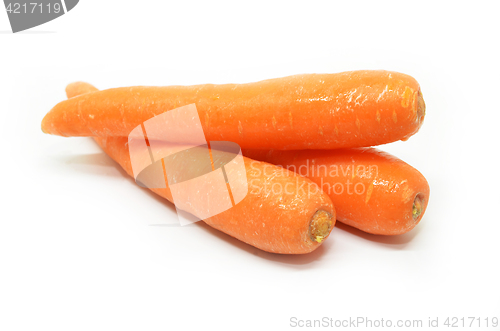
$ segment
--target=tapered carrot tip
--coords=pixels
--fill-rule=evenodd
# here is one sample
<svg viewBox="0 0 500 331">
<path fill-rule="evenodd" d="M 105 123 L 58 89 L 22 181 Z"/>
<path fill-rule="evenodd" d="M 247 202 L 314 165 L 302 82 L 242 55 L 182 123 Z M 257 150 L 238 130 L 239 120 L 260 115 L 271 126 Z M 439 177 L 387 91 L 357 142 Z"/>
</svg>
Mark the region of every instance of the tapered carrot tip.
<svg viewBox="0 0 500 331">
<path fill-rule="evenodd" d="M 323 210 L 318 210 L 312 218 L 310 226 L 310 235 L 312 240 L 320 243 L 327 238 L 331 230 L 334 225 L 334 221 L 331 214 Z"/>
</svg>

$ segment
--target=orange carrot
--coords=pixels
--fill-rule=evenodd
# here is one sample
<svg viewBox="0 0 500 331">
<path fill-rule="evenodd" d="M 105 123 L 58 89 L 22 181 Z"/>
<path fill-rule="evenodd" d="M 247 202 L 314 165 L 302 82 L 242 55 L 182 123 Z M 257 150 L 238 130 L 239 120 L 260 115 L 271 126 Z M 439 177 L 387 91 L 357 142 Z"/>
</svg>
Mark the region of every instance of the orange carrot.
<svg viewBox="0 0 500 331">
<path fill-rule="evenodd" d="M 81 95 L 92 92 L 100 91 L 97 88 L 90 84 L 85 82 L 75 82 L 68 85 L 65 90 L 68 99 Z"/>
<path fill-rule="evenodd" d="M 309 180 L 292 172 L 283 172 L 281 168 L 265 163 L 244 158 L 246 177 L 239 178 L 240 181 L 246 179 L 248 183 L 248 193 L 246 197 L 233 207 L 217 215 L 204 219 L 207 224 L 240 240 L 266 251 L 287 254 L 299 254 L 311 252 L 319 246 L 323 240 L 327 238 L 335 224 L 335 210 L 329 197 L 320 190 L 317 186 Z M 95 137 L 97 142 L 109 156 L 122 166 L 129 175 L 133 176 L 132 167 L 126 137 Z M 90 84 L 79 82 L 68 85 L 66 92 L 69 99 L 83 93 L 90 93 L 98 90 Z M 180 201 L 176 199 L 177 207 L 197 216 L 197 207 L 188 205 L 189 196 L 184 196 Z M 166 188 L 150 188 L 154 192 L 173 203 L 173 197 L 167 182 Z M 201 162 L 195 162 L 191 159 L 177 167 L 189 171 L 193 164 L 199 166 Z M 212 165 L 217 163 L 216 155 L 223 158 L 223 152 L 212 153 L 214 159 Z M 237 186 L 243 182 L 232 183 Z M 205 185 L 212 185 L 209 181 Z"/>
<path fill-rule="evenodd" d="M 198 110 L 207 141 L 223 140 L 235 142 L 244 148 L 281 149 L 328 149 L 369 146 L 407 139 L 421 127 L 425 113 L 425 106 L 418 83 L 408 75 L 386 71 L 353 71 L 335 74 L 305 74 L 245 84 L 238 84 L 156 87 L 126 87 L 93 92 L 71 98 L 56 105 L 42 120 L 42 130 L 46 133 L 64 136 L 128 136 L 132 129 L 149 119 L 171 109 L 194 103 Z"/>
<path fill-rule="evenodd" d="M 217 215 L 204 219 L 207 224 L 238 239 L 256 247 L 269 252 L 287 254 L 299 254 L 311 252 L 330 234 L 335 222 L 335 210 L 329 197 L 325 194 L 311 181 L 290 171 L 284 173 L 280 168 L 273 165 L 244 158 L 249 187 L 247 196 L 240 202 L 233 207 Z M 99 136 L 96 140 L 106 153 L 124 168 L 127 173 L 132 176 L 132 170 L 126 137 L 116 137 L 100 138 Z M 151 188 L 152 191 L 172 202 L 173 198 L 169 186 L 165 188 Z M 197 216 L 196 208 L 180 201 L 181 208 Z"/>
<path fill-rule="evenodd" d="M 306 176 L 319 185 L 331 198 L 336 208 L 337 220 L 341 222 L 373 234 L 392 235 L 402 234 L 414 228 L 421 219 L 426 209 L 429 198 L 429 186 L 422 174 L 412 167 L 401 160 L 389 154 L 373 148 L 360 148 L 356 149 L 343 149 L 327 151 L 314 150 L 286 151 L 244 150 L 243 155 L 258 160 L 272 163 Z"/>
</svg>

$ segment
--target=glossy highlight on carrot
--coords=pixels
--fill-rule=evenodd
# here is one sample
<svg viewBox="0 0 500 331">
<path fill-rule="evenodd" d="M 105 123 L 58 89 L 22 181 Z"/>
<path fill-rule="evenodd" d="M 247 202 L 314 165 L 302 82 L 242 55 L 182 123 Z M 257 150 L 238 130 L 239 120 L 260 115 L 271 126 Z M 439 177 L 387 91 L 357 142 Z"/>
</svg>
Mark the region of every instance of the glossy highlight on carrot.
<svg viewBox="0 0 500 331">
<path fill-rule="evenodd" d="M 318 247 L 329 235 L 335 224 L 336 216 L 335 209 L 329 197 L 308 179 L 291 172 L 283 173 L 281 168 L 266 163 L 244 158 L 246 173 L 246 179 L 249 185 L 248 194 L 242 201 L 231 208 L 219 214 L 202 220 L 207 224 L 253 246 L 269 252 L 285 254 L 302 254 L 311 252 Z M 133 177 L 132 167 L 127 142 L 127 137 L 94 137 L 96 141 L 108 155 L 118 163 L 129 175 Z M 91 93 L 97 90 L 94 86 L 83 82 L 69 84 L 65 91 L 69 99 L 84 93 Z M 173 203 L 173 198 L 167 182 L 166 188 L 150 188 L 154 192 Z M 196 208 L 180 201 L 180 207 L 186 211 L 196 215 Z M 277 192 L 276 187 L 288 188 L 288 194 Z M 191 166 L 200 164 L 195 162 L 188 162 Z M 300 190 L 305 186 L 309 190 Z M 216 155 L 221 155 L 219 151 Z"/>
<path fill-rule="evenodd" d="M 373 148 L 358 148 L 324 151 L 318 150 L 285 151 L 269 150 L 244 150 L 243 155 L 258 160 L 272 163 L 306 176 L 320 186 L 331 198 L 335 206 L 337 214 L 337 220 L 366 232 L 374 234 L 387 235 L 396 235 L 406 233 L 415 227 L 422 218 L 428 205 L 430 190 L 427 181 L 419 171 L 392 155 Z"/>
<path fill-rule="evenodd" d="M 128 136 L 131 130 L 145 121 L 166 111 L 192 103 L 196 104 L 207 140 L 232 141 L 244 148 L 277 149 L 285 150 L 300 149 L 331 149 L 372 146 L 407 139 L 419 130 L 425 115 L 425 105 L 419 85 L 415 79 L 405 74 L 381 71 L 355 71 L 333 74 L 304 74 L 245 84 L 238 84 L 153 87 L 127 87 L 96 91 L 73 97 L 58 104 L 42 120 L 42 130 L 46 133 L 64 136 Z"/>
</svg>

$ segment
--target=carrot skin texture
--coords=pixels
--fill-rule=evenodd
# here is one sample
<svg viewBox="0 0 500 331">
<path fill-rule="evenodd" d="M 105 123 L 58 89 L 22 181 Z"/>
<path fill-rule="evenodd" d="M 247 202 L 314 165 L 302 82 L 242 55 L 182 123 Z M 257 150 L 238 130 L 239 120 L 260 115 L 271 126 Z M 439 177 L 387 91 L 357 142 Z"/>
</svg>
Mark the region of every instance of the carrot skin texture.
<svg viewBox="0 0 500 331">
<path fill-rule="evenodd" d="M 429 200 L 430 189 L 425 177 L 417 170 L 401 160 L 389 154 L 373 148 L 357 148 L 326 151 L 314 150 L 288 151 L 244 150 L 243 154 L 248 157 L 282 166 L 289 170 L 293 170 L 317 183 L 331 198 L 335 206 L 337 214 L 337 220 L 366 232 L 374 234 L 387 235 L 396 235 L 406 233 L 415 227 L 422 218 Z"/>
<path fill-rule="evenodd" d="M 42 130 L 46 133 L 64 136 L 127 136 L 133 128 L 147 120 L 166 111 L 192 103 L 196 104 L 207 140 L 222 140 L 236 142 L 243 148 L 282 149 L 330 149 L 371 146 L 407 139 L 421 127 L 425 113 L 425 107 L 419 85 L 411 76 L 391 71 L 354 71 L 334 74 L 304 74 L 245 84 L 237 84 L 154 87 L 124 87 L 92 92 L 66 100 L 56 105 L 42 120 Z"/>
<path fill-rule="evenodd" d="M 327 237 L 335 223 L 335 210 L 329 197 L 318 189 L 316 185 L 307 179 L 292 172 L 284 172 L 279 167 L 245 158 L 245 164 L 249 186 L 248 195 L 239 203 L 233 207 L 219 214 L 203 220 L 209 225 L 238 239 L 265 251 L 284 254 L 302 254 L 311 252 L 319 246 L 320 242 L 314 240 L 311 235 L 311 221 L 318 210 L 327 212 L 330 217 Z M 133 176 L 126 137 L 109 137 L 105 138 L 97 137 L 96 141 L 110 157 L 120 164 L 129 175 Z M 167 188 L 150 188 L 153 192 L 172 202 L 172 195 L 167 185 Z M 273 185 L 284 187 L 295 187 L 293 194 L 275 194 L 272 190 Z M 315 188 L 315 194 L 300 191 L 298 187 L 304 183 L 306 188 L 312 183 Z"/>
</svg>

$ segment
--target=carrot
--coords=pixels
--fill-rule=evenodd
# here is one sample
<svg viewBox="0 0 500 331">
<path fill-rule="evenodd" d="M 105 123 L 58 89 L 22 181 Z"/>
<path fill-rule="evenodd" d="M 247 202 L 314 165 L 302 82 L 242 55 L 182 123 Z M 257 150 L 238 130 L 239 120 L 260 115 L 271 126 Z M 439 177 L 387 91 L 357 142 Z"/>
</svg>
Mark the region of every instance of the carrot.
<svg viewBox="0 0 500 331">
<path fill-rule="evenodd" d="M 429 186 L 423 175 L 414 168 L 394 156 L 373 148 L 360 148 L 356 149 L 343 149 L 326 151 L 316 150 L 286 151 L 244 150 L 243 154 L 248 157 L 282 166 L 309 178 L 316 183 L 331 197 L 336 209 L 337 220 L 372 234 L 395 235 L 407 232 L 414 228 L 421 219 L 426 209 L 429 198 Z"/>
<path fill-rule="evenodd" d="M 42 120 L 42 130 L 46 133 L 64 136 L 126 136 L 136 127 L 145 121 L 166 111 L 195 102 L 207 141 L 232 141 L 245 148 L 280 149 L 330 149 L 369 146 L 407 139 L 421 127 L 425 113 L 425 106 L 420 88 L 416 80 L 405 74 L 386 71 L 353 71 L 335 74 L 304 74 L 246 84 L 240 84 L 151 87 L 125 87 L 92 92 L 63 101 L 55 106 Z"/>
<path fill-rule="evenodd" d="M 237 182 L 232 182 L 236 187 L 243 184 L 243 177 L 248 181 L 248 193 L 241 201 L 231 208 L 217 215 L 204 219 L 207 224 L 238 239 L 263 250 L 270 252 L 286 254 L 299 254 L 311 252 L 319 246 L 323 240 L 327 238 L 335 224 L 335 210 L 329 197 L 320 190 L 317 186 L 309 180 L 292 172 L 283 172 L 281 168 L 266 163 L 243 158 L 247 177 L 236 176 Z M 133 176 L 132 168 L 127 141 L 127 137 L 95 137 L 97 142 L 109 156 L 122 166 L 129 175 Z M 69 99 L 81 93 L 91 93 L 98 90 L 90 84 L 79 82 L 68 85 L 66 92 Z M 176 206 L 198 217 L 197 207 L 189 204 L 190 196 L 183 196 L 180 201 L 176 199 Z M 167 181 L 164 188 L 151 188 L 152 191 L 173 203 L 172 194 Z M 198 167 L 201 163 L 190 159 L 176 166 L 189 172 L 195 163 Z M 212 151 L 213 161 L 212 166 L 218 162 L 217 157 L 224 158 L 224 152 Z M 234 178 L 228 171 L 227 177 Z M 205 185 L 212 185 L 209 181 Z"/>
<path fill-rule="evenodd" d="M 292 172 L 283 173 L 281 168 L 272 165 L 244 158 L 249 187 L 247 196 L 233 207 L 217 215 L 204 219 L 207 224 L 238 239 L 256 247 L 269 252 L 287 254 L 301 254 L 310 252 L 317 248 L 320 244 L 330 234 L 335 222 L 335 211 L 330 198 L 319 189 L 316 185 L 307 179 Z M 95 139 L 106 153 L 124 168 L 127 173 L 132 176 L 132 170 L 126 137 L 111 137 L 103 138 L 99 137 Z M 169 186 L 165 188 L 150 188 L 154 192 L 173 203 L 173 199 Z M 180 201 L 180 208 L 197 216 L 196 207 Z M 286 187 L 288 193 L 283 193 Z M 185 196 L 186 201 L 190 198 Z"/>
<path fill-rule="evenodd" d="M 68 84 L 68 85 L 65 90 L 68 99 L 87 93 L 99 91 L 97 88 L 90 84 L 85 82 L 73 82 L 75 83 Z"/>
</svg>

